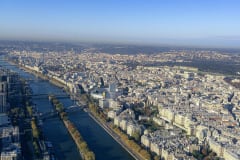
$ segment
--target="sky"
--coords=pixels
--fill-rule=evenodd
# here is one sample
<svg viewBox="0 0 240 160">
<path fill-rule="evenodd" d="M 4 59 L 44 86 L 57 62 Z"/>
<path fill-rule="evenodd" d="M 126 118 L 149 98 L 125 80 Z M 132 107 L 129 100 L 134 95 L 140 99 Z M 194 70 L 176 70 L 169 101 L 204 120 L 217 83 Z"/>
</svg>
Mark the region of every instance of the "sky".
<svg viewBox="0 0 240 160">
<path fill-rule="evenodd" d="M 49 41 L 84 42 L 101 42 L 133 44 L 172 45 L 199 46 L 217 47 L 240 48 L 240 0 L 83 0 L 0 0 L 0 40 L 26 40 Z"/>
</svg>

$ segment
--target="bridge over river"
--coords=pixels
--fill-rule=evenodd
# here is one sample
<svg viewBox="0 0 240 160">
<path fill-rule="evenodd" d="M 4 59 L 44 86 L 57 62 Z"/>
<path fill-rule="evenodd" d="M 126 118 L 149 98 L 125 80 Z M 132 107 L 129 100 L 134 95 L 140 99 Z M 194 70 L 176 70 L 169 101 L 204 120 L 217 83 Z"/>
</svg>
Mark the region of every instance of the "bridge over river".
<svg viewBox="0 0 240 160">
<path fill-rule="evenodd" d="M 49 94 L 30 94 L 26 96 L 30 96 L 28 97 L 35 99 L 45 99 L 49 97 Z M 54 94 L 55 97 L 59 99 L 71 98 L 70 97 L 69 95 L 66 95 L 66 93 L 60 94 L 62 93 L 58 94 Z"/>
<path fill-rule="evenodd" d="M 39 115 L 39 119 L 44 120 L 56 117 L 57 115 L 58 117 L 59 112 L 55 111 L 57 110 L 51 110 L 53 111 L 42 113 L 37 114 Z M 83 109 L 84 108 L 77 105 L 73 105 L 65 108 L 64 107 L 64 111 L 68 113 L 75 112 L 75 111 Z"/>
<path fill-rule="evenodd" d="M 34 94 L 30 93 L 32 94 L 25 94 L 26 97 L 30 99 L 39 100 L 44 99 L 48 99 L 49 95 L 50 94 Z M 54 94 L 56 98 L 61 99 L 72 99 L 71 96 L 64 94 Z M 17 94 L 15 95 L 11 95 L 12 99 L 13 98 L 21 96 Z"/>
</svg>

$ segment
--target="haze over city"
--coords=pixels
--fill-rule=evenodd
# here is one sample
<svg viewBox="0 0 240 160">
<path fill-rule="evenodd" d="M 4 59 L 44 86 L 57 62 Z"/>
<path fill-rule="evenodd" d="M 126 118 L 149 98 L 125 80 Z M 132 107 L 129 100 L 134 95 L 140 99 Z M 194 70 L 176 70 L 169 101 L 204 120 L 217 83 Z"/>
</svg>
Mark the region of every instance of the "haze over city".
<svg viewBox="0 0 240 160">
<path fill-rule="evenodd" d="M 21 1 L 13 0 L 4 0 L 0 2 L 0 40 L 19 40 L 42 41 L 88 42 L 99 42 L 133 44 L 163 45 L 186 46 L 190 46 L 232 48 L 239 48 L 240 40 L 240 20 L 239 22 L 240 12 L 239 8 L 240 4 L 239 0 L 200 0 L 196 1 L 188 0 L 130 0 L 124 0 L 118 1 L 106 0 L 100 1 L 96 0 L 80 1 L 70 0 L 66 1 L 62 0 L 43 0 L 39 1 L 25 0 Z"/>
<path fill-rule="evenodd" d="M 240 160 L 240 29 L 240 0 L 85 0 L 0 0 L 0 160 Z"/>
</svg>

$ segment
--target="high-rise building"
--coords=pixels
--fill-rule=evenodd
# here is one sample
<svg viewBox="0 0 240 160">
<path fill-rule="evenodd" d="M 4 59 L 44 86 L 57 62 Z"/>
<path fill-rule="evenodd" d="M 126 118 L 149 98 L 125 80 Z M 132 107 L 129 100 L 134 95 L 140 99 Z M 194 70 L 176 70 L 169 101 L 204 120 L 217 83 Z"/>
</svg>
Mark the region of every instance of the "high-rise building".
<svg viewBox="0 0 240 160">
<path fill-rule="evenodd" d="M 1 113 L 5 113 L 7 112 L 11 95 L 14 95 L 17 90 L 18 92 L 18 89 L 16 89 L 20 86 L 18 85 L 19 79 L 18 74 L 10 71 L 11 70 L 0 68 L 0 115 Z"/>
<path fill-rule="evenodd" d="M 7 87 L 8 89 L 7 84 L 7 76 L 3 75 L 1 76 L 0 77 L 0 113 L 5 113 L 7 110 L 7 90 L 8 92 Z"/>
</svg>

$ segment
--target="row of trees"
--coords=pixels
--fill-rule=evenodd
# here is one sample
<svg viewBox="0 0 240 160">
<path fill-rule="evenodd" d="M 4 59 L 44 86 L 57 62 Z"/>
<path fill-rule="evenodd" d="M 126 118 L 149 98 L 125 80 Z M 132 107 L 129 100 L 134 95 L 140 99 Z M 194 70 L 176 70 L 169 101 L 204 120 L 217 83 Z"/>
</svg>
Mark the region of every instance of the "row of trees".
<svg viewBox="0 0 240 160">
<path fill-rule="evenodd" d="M 106 122 L 108 118 L 107 118 L 106 114 L 103 114 L 105 113 L 101 110 L 100 110 L 98 106 L 93 103 L 89 103 L 88 108 L 89 106 L 89 109 L 92 114 L 103 122 L 105 123 Z"/>
<path fill-rule="evenodd" d="M 129 148 L 137 154 L 139 154 L 143 159 L 150 160 L 151 158 L 151 156 L 149 152 L 143 148 L 133 140 L 131 139 L 123 132 L 118 128 L 113 126 L 111 126 L 111 128 L 121 139 L 126 145 Z M 102 121 L 104 123 L 106 123 L 107 119 L 107 117 L 102 110 L 100 110 L 98 106 L 93 103 L 89 103 L 88 107 L 89 107 L 90 112 L 96 117 Z M 133 138 L 139 139 L 139 135 L 135 135 L 137 136 Z"/>
<path fill-rule="evenodd" d="M 40 133 L 38 128 L 36 124 L 36 120 L 34 119 L 32 119 L 31 122 L 32 134 L 34 139 L 39 139 L 39 137 Z"/>
<path fill-rule="evenodd" d="M 10 96 L 9 99 L 10 109 L 8 110 L 8 114 L 11 119 L 12 125 L 17 126 L 18 126 L 20 130 L 23 130 L 25 134 L 21 137 L 22 139 L 21 144 L 23 147 L 23 155 L 29 159 L 33 159 L 34 157 L 38 158 L 42 155 L 41 154 L 40 148 L 38 143 L 40 132 L 37 125 L 36 126 L 36 121 L 33 117 L 32 111 L 32 107 L 28 105 L 30 104 L 29 96 L 30 92 L 25 80 L 21 79 L 20 80 L 15 82 L 17 86 L 16 90 L 13 91 L 14 95 Z"/>
<path fill-rule="evenodd" d="M 75 126 L 68 118 L 67 114 L 64 110 L 64 106 L 63 105 L 54 95 L 50 95 L 49 98 L 49 99 L 52 103 L 55 109 L 59 114 L 60 117 L 64 123 L 69 132 L 76 144 L 83 159 L 88 160 L 95 160 L 95 155 L 89 148 L 86 142 L 83 138 L 80 133 Z"/>
<path fill-rule="evenodd" d="M 143 159 L 149 160 L 151 159 L 151 155 L 150 154 L 147 150 L 143 148 L 133 140 L 129 139 L 129 137 L 117 127 L 112 127 L 113 131 L 119 136 L 120 136 L 121 140 L 125 142 L 124 143 L 129 147 L 127 148 L 131 148 L 134 152 L 138 154 L 142 157 L 143 157 Z"/>
<path fill-rule="evenodd" d="M 22 92 L 24 96 L 22 97 L 23 99 L 23 105 L 25 116 L 24 120 L 26 123 L 28 127 L 28 124 L 31 128 L 31 133 L 27 132 L 25 134 L 25 142 L 28 149 L 26 152 L 27 152 L 27 157 L 33 159 L 41 159 L 42 157 L 42 153 L 41 148 L 39 144 L 40 138 L 42 138 L 42 133 L 38 125 L 37 124 L 37 119 L 34 115 L 34 111 L 32 105 L 31 107 L 32 102 L 30 98 L 31 96 L 31 90 L 26 81 L 24 80 L 22 80 Z M 23 122 L 24 121 L 20 122 L 23 123 Z"/>
<path fill-rule="evenodd" d="M 68 120 L 65 120 L 64 122 L 67 128 L 75 142 L 79 149 L 83 158 L 83 159 L 88 160 L 95 160 L 95 155 L 89 148 L 87 144 L 83 138 L 80 133 L 77 129 L 73 123 Z"/>
<path fill-rule="evenodd" d="M 33 113 L 33 108 L 30 104 L 29 100 L 27 98 L 25 101 L 26 113 L 26 117 L 30 118 L 31 119 L 30 124 L 32 131 L 32 137 L 31 141 L 32 139 L 33 150 L 36 157 L 39 158 L 41 157 L 41 150 L 39 144 L 40 139 L 41 135 L 41 132 L 37 124 L 37 120 Z"/>
</svg>

